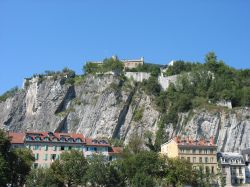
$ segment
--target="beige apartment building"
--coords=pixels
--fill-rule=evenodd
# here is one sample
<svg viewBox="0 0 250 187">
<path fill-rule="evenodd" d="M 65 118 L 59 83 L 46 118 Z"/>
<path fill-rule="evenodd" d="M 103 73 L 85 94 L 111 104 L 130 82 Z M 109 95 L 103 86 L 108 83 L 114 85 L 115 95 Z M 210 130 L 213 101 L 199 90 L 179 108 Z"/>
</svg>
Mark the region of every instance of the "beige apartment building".
<svg viewBox="0 0 250 187">
<path fill-rule="evenodd" d="M 176 137 L 167 142 L 166 143 L 161 145 L 161 154 L 166 155 L 171 158 L 178 157 L 182 159 L 186 159 L 192 163 L 194 168 L 199 168 L 197 167 L 203 166 L 205 171 L 210 172 L 216 174 L 217 172 L 217 159 L 216 155 L 217 151 L 217 147 L 214 143 L 213 137 L 208 140 L 203 139 L 197 140 L 191 140 L 187 138 L 183 139 Z"/>
</svg>

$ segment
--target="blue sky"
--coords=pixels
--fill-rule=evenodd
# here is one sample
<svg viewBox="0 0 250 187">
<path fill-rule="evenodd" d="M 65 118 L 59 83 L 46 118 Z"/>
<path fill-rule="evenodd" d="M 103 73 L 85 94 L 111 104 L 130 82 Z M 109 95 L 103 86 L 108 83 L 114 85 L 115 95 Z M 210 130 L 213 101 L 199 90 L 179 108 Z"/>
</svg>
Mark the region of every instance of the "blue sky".
<svg viewBox="0 0 250 187">
<path fill-rule="evenodd" d="M 21 86 L 23 78 L 31 76 L 35 73 L 41 73 L 47 70 L 60 70 L 67 66 L 81 74 L 82 65 L 89 60 L 100 60 L 115 54 L 122 58 L 138 58 L 144 55 L 146 62 L 165 64 L 172 60 L 203 61 L 205 54 L 210 51 L 215 51 L 219 59 L 223 59 L 228 64 L 236 68 L 250 68 L 250 1 L 244 0 L 170 0 L 87 0 L 0 0 L 0 94 L 16 85 Z"/>
</svg>

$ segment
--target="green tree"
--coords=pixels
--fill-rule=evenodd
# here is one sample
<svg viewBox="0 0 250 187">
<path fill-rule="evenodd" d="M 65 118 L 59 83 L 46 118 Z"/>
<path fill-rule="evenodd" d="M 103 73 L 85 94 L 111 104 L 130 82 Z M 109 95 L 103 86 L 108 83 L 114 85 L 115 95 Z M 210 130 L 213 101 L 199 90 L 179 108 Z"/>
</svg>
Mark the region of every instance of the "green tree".
<svg viewBox="0 0 250 187">
<path fill-rule="evenodd" d="M 28 175 L 31 169 L 32 165 L 34 161 L 35 160 L 31 150 L 24 148 L 17 148 L 13 150 L 11 150 L 9 158 L 11 159 L 9 159 L 10 175 L 10 182 L 12 185 L 13 186 L 22 186 L 24 185 L 26 176 Z"/>
<path fill-rule="evenodd" d="M 102 64 L 90 62 L 86 62 L 86 63 L 83 67 L 84 74 L 85 73 L 90 74 L 94 74 L 98 72 L 102 72 Z"/>
<path fill-rule="evenodd" d="M 168 158 L 167 161 L 167 168 L 165 178 L 165 182 L 166 180 L 167 184 L 171 184 L 174 187 L 178 186 L 182 186 L 185 184 L 191 184 L 195 183 L 195 175 L 192 169 L 192 167 L 191 163 L 186 160 L 178 158 Z"/>
<path fill-rule="evenodd" d="M 75 185 L 79 185 L 81 184 L 81 180 L 86 173 L 88 165 L 86 160 L 83 155 L 82 152 L 74 150 L 71 151 L 62 153 L 60 156 L 60 159 L 57 160 L 51 164 L 51 168 L 53 172 L 56 179 L 65 184 L 69 186 Z"/>
<path fill-rule="evenodd" d="M 123 71 L 124 67 L 123 61 L 122 63 L 117 57 L 113 57 L 111 58 L 107 58 L 103 60 L 103 66 L 104 72 L 112 71 L 119 72 Z"/>
<path fill-rule="evenodd" d="M 8 184 L 9 178 L 9 174 L 8 176 L 9 170 L 8 164 L 7 162 L 0 152 L 0 186 L 6 186 L 7 182 Z"/>
<path fill-rule="evenodd" d="M 137 136 L 139 135 L 137 133 L 133 133 L 135 134 L 132 134 L 129 140 L 128 144 L 125 149 L 125 153 L 126 151 L 132 154 L 136 154 L 142 151 L 143 151 L 144 142 L 141 136 Z"/>
<path fill-rule="evenodd" d="M 27 187 L 35 187 L 33 186 L 40 187 L 54 187 L 63 186 L 63 183 L 62 183 L 56 179 L 53 172 L 51 168 L 38 168 L 36 169 L 32 169 L 29 174 L 26 178 L 26 183 L 25 183 Z"/>
<path fill-rule="evenodd" d="M 130 155 L 126 157 L 126 158 L 122 160 L 123 164 L 122 163 L 125 175 L 127 176 L 128 182 L 130 185 L 135 187 L 140 186 L 155 186 L 157 183 L 158 179 L 162 178 L 164 176 L 165 166 L 165 161 L 159 157 L 159 154 L 154 152 L 145 151 L 141 151 L 140 153 L 134 155 Z"/>
</svg>

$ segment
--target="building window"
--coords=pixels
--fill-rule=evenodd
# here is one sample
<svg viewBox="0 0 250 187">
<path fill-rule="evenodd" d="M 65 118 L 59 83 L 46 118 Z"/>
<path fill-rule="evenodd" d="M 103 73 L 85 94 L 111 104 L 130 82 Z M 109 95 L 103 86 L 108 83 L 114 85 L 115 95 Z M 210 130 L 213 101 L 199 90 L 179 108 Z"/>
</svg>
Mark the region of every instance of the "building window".
<svg viewBox="0 0 250 187">
<path fill-rule="evenodd" d="M 208 163 L 208 157 L 205 157 L 205 163 Z"/>
<path fill-rule="evenodd" d="M 205 167 L 206 173 L 210 173 L 209 168 L 208 166 Z"/>
<path fill-rule="evenodd" d="M 200 149 L 199 152 L 199 154 L 202 154 L 202 149 Z"/>
<path fill-rule="evenodd" d="M 196 157 L 193 157 L 193 163 L 196 163 Z"/>
<path fill-rule="evenodd" d="M 65 150 L 65 146 L 61 146 L 60 150 Z"/>
<path fill-rule="evenodd" d="M 242 169 L 243 168 L 239 167 L 239 174 L 242 175 Z"/>
<path fill-rule="evenodd" d="M 187 157 L 187 159 L 190 163 L 190 157 Z"/>
<path fill-rule="evenodd" d="M 212 156 L 210 159 L 210 163 L 213 163 L 214 161 Z"/>
<path fill-rule="evenodd" d="M 199 158 L 199 163 L 202 163 L 202 157 Z"/>
<path fill-rule="evenodd" d="M 181 149 L 181 153 L 185 153 L 185 149 Z"/>
<path fill-rule="evenodd" d="M 211 172 L 214 173 L 214 166 L 211 167 Z"/>
<path fill-rule="evenodd" d="M 55 160 L 56 158 L 56 154 L 51 154 L 51 160 Z"/>
<path fill-rule="evenodd" d="M 33 150 L 40 150 L 40 146 L 39 145 L 35 145 L 33 148 Z"/>
<path fill-rule="evenodd" d="M 44 148 L 45 151 L 48 151 L 48 145 L 45 145 Z"/>
<path fill-rule="evenodd" d="M 182 157 L 180 158 L 184 160 L 186 158 Z"/>
<path fill-rule="evenodd" d="M 44 160 L 47 160 L 48 158 L 48 154 L 44 154 Z"/>
<path fill-rule="evenodd" d="M 56 151 L 57 150 L 57 146 L 53 146 L 53 150 Z"/>
<path fill-rule="evenodd" d="M 194 149 L 192 149 L 192 153 L 195 154 L 196 152 L 196 150 Z"/>
<path fill-rule="evenodd" d="M 37 152 L 35 155 L 35 160 L 38 160 L 39 158 L 39 154 Z"/>
<path fill-rule="evenodd" d="M 66 145 L 64 149 L 65 151 L 69 150 L 69 147 L 67 146 Z"/>
<path fill-rule="evenodd" d="M 33 165 L 34 169 L 38 168 L 38 163 L 34 163 Z"/>
<path fill-rule="evenodd" d="M 207 150 L 205 148 L 204 153 L 205 154 L 207 154 Z"/>
</svg>

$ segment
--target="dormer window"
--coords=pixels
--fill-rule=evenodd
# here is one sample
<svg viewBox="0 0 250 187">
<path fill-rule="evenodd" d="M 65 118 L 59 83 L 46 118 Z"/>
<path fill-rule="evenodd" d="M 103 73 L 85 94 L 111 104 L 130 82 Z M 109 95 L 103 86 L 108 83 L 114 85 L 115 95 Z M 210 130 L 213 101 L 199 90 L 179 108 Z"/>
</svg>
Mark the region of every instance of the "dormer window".
<svg viewBox="0 0 250 187">
<path fill-rule="evenodd" d="M 45 141 L 49 141 L 49 137 L 45 137 L 44 140 Z"/>
<path fill-rule="evenodd" d="M 53 132 L 48 132 L 49 137 L 50 136 L 53 136 L 54 135 Z"/>
<path fill-rule="evenodd" d="M 62 138 L 61 136 L 60 141 L 65 142 L 66 140 L 63 136 Z"/>
<path fill-rule="evenodd" d="M 81 141 L 80 137 L 79 139 L 78 137 L 76 140 L 77 143 L 80 143 Z"/>
<path fill-rule="evenodd" d="M 73 138 L 69 138 L 68 141 L 69 142 L 73 142 L 74 141 Z"/>
<path fill-rule="evenodd" d="M 40 141 L 42 139 L 38 136 L 36 136 L 35 139 L 36 141 Z"/>
<path fill-rule="evenodd" d="M 52 141 L 57 142 L 59 140 L 57 138 L 53 138 Z"/>
<path fill-rule="evenodd" d="M 32 137 L 30 136 L 26 136 L 26 140 L 31 141 L 32 141 Z"/>
</svg>

